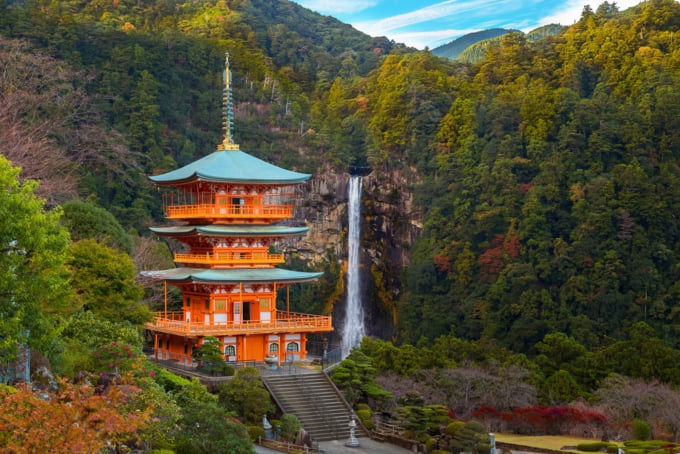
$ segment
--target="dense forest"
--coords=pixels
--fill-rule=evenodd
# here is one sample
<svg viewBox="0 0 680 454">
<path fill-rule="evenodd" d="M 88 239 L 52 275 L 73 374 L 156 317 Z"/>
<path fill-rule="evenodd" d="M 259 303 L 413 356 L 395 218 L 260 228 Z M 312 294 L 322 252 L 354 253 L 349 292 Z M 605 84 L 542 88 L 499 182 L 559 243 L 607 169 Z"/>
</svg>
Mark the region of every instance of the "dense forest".
<svg viewBox="0 0 680 454">
<path fill-rule="evenodd" d="M 162 221 L 161 201 L 146 176 L 175 168 L 213 151 L 221 132 L 221 81 L 225 51 L 230 53 L 235 74 L 236 140 L 249 153 L 288 168 L 313 173 L 325 166 L 343 173 L 350 166 L 370 167 L 373 172 L 417 173 L 419 184 L 391 190 L 411 192 L 424 221 L 403 274 L 383 281 L 400 283 L 376 293 L 396 323 L 395 339 L 366 341 L 361 349 L 383 374 L 381 385 L 397 394 L 403 380 L 385 378 L 391 373 L 414 378 L 414 370 L 447 370 L 461 364 L 475 365 L 475 378 L 489 382 L 513 365 L 523 369 L 519 382 L 533 385 L 527 404 L 596 399 L 602 384 L 617 389 L 611 374 L 677 386 L 680 382 L 680 220 L 680 42 L 680 5 L 674 0 L 649 0 L 622 12 L 612 2 L 584 8 L 580 21 L 535 40 L 516 32 L 500 36 L 478 63 L 454 62 L 380 38 L 369 37 L 329 17 L 320 16 L 286 0 L 154 1 L 0 1 L 0 144 L 1 212 L 7 220 L 0 229 L 2 276 L 0 283 L 0 351 L 3 367 L 18 355 L 17 340 L 29 346 L 59 376 L 75 379 L 82 370 L 96 374 L 109 364 L 93 355 L 104 345 L 128 346 L 132 360 L 123 366 L 140 397 L 137 406 L 163 395 L 154 409 L 156 426 L 144 426 L 147 413 L 123 428 L 123 436 L 145 427 L 146 445 L 190 446 L 191 431 L 173 431 L 178 440 L 168 441 L 161 423 L 179 420 L 185 429 L 203 416 L 227 411 L 194 384 L 165 376 L 151 380 L 149 366 L 141 359 L 142 327 L 156 304 L 154 292 L 136 280 L 137 270 L 170 267 L 167 248 L 148 235 L 147 226 Z M 336 299 L 342 273 L 330 260 L 324 278 L 303 297 L 323 309 L 330 294 Z M 422 373 L 420 387 L 455 382 L 462 378 Z M 236 445 L 247 439 L 244 429 L 234 429 Z M 471 405 L 457 410 L 470 417 Z M 9 440 L 0 428 L 0 443 Z M 3 388 L 1 394 L 21 396 Z"/>
</svg>

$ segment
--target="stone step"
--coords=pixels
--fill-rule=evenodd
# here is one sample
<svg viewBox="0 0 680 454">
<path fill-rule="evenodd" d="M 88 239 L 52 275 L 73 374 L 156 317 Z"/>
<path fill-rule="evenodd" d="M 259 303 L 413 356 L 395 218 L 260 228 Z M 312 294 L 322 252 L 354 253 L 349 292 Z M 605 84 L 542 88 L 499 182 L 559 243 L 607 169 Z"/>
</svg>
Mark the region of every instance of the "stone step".
<svg viewBox="0 0 680 454">
<path fill-rule="evenodd" d="M 301 376 L 271 376 L 263 378 L 268 389 L 282 408 L 282 411 L 296 415 L 306 430 L 316 439 L 322 441 L 345 438 L 349 436 L 349 422 L 352 412 L 342 396 L 337 391 L 335 387 L 324 374 L 322 372 Z M 358 426 L 356 432 L 357 437 L 367 436 L 362 426 Z"/>
</svg>

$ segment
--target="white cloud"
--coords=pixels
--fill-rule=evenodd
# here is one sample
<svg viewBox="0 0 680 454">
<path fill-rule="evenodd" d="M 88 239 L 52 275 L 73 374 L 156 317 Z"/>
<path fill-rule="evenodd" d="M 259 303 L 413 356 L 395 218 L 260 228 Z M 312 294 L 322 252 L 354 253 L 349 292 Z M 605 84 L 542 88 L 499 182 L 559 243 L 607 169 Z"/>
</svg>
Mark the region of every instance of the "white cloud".
<svg viewBox="0 0 680 454">
<path fill-rule="evenodd" d="M 464 1 L 448 0 L 435 4 L 407 13 L 389 17 L 381 20 L 372 22 L 371 29 L 376 35 L 380 35 L 390 31 L 450 16 L 475 13 L 476 16 L 483 16 L 484 11 L 494 10 L 498 11 L 505 7 L 512 5 L 517 6 L 517 0 L 470 0 Z"/>
<path fill-rule="evenodd" d="M 430 31 L 416 32 L 394 33 L 390 35 L 390 39 L 396 42 L 403 43 L 407 45 L 421 50 L 427 47 L 431 49 L 447 43 L 453 40 L 452 36 L 462 36 L 479 30 L 477 29 L 439 29 Z"/>
<path fill-rule="evenodd" d="M 306 8 L 319 13 L 332 16 L 344 14 L 356 13 L 377 5 L 380 0 L 296 0 L 297 3 Z"/>
<path fill-rule="evenodd" d="M 603 0 L 441 0 L 436 3 L 422 7 L 410 12 L 386 17 L 376 20 L 352 20 L 351 24 L 357 29 L 371 36 L 386 36 L 390 39 L 420 49 L 427 47 L 432 48 L 468 33 L 498 27 L 517 29 L 527 32 L 543 25 L 557 23 L 568 26 L 579 20 L 585 4 L 590 5 L 594 10 Z M 358 13 L 369 8 L 372 14 L 378 5 L 390 14 L 389 2 L 382 0 L 293 0 L 307 8 L 337 17 L 346 16 L 359 19 L 363 16 Z M 621 11 L 638 4 L 643 0 L 609 0 L 610 4 L 614 2 Z M 550 11 L 549 15 L 542 17 L 532 11 Z M 532 13 L 526 14 L 530 8 Z"/>
</svg>

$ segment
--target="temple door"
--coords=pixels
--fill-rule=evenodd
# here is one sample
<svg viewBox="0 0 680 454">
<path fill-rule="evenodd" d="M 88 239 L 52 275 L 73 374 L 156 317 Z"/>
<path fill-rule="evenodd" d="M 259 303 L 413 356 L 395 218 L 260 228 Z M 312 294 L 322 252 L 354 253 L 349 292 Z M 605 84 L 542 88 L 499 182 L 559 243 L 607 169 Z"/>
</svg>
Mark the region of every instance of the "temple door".
<svg viewBox="0 0 680 454">
<path fill-rule="evenodd" d="M 233 318 L 234 324 L 240 324 L 241 322 L 241 309 L 242 303 L 240 302 L 234 302 L 233 305 Z"/>
<path fill-rule="evenodd" d="M 216 194 L 215 199 L 215 201 L 217 208 L 219 214 L 225 215 L 227 214 L 227 210 L 229 198 L 230 197 L 226 194 Z"/>
</svg>

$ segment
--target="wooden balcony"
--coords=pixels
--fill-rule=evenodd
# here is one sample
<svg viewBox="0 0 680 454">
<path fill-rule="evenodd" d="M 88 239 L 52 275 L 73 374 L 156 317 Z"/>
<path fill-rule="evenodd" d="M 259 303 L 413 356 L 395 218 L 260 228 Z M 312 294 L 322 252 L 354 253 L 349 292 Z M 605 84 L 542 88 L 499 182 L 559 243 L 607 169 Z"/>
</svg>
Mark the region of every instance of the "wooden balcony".
<svg viewBox="0 0 680 454">
<path fill-rule="evenodd" d="M 146 324 L 146 328 L 152 331 L 190 337 L 215 336 L 229 336 L 255 334 L 301 333 L 327 332 L 332 331 L 332 317 L 297 313 L 282 311 L 275 311 L 275 319 L 267 322 L 259 321 L 250 321 L 218 323 L 189 322 L 185 321 L 183 312 L 158 312 L 154 321 Z"/>
<path fill-rule="evenodd" d="M 242 205 L 238 204 L 234 205 L 198 204 L 190 204 L 188 205 L 169 205 L 165 206 L 166 215 L 167 219 L 188 220 L 196 219 L 219 220 L 250 221 L 259 221 L 263 223 L 293 218 L 293 205 Z"/>
<path fill-rule="evenodd" d="M 265 267 L 285 263 L 285 259 L 283 254 L 272 254 L 260 252 L 222 252 L 211 254 L 174 254 L 174 261 L 177 263 L 200 265 L 205 265 L 213 267 Z"/>
</svg>

